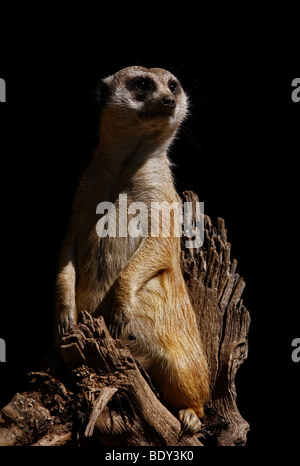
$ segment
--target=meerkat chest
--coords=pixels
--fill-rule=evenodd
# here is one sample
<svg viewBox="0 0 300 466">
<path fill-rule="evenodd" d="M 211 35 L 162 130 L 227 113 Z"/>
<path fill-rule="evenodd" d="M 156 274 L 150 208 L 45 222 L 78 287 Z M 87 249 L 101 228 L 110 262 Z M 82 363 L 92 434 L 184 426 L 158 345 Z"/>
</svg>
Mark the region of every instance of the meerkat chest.
<svg viewBox="0 0 300 466">
<path fill-rule="evenodd" d="M 97 281 L 105 286 L 106 282 L 112 284 L 142 243 L 144 239 L 144 235 L 140 234 L 141 224 L 139 218 L 135 219 L 138 214 L 134 215 L 132 208 L 133 200 L 127 193 L 120 193 L 112 199 L 108 194 L 107 198 L 100 190 L 95 189 L 95 193 L 90 193 L 88 197 L 83 192 L 78 207 L 77 236 L 77 255 L 79 264 L 79 275 L 85 277 L 93 287 Z M 143 229 L 147 225 L 143 222 Z"/>
<path fill-rule="evenodd" d="M 141 155 L 137 153 L 137 157 L 115 172 L 109 165 L 99 166 L 95 163 L 88 169 L 83 178 L 77 196 L 78 228 L 78 247 L 79 269 L 88 270 L 93 279 L 107 277 L 113 280 L 123 269 L 132 256 L 150 235 L 160 235 L 155 223 L 159 222 L 161 208 L 167 206 L 177 200 L 167 157 L 153 158 L 141 163 Z"/>
</svg>

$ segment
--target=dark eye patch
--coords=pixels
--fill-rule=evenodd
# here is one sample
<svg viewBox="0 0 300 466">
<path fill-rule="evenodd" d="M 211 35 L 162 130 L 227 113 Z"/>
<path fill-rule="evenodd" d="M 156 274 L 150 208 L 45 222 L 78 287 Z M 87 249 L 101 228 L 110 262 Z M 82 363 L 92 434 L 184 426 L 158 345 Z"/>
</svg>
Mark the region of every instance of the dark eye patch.
<svg viewBox="0 0 300 466">
<path fill-rule="evenodd" d="M 138 77 L 136 77 L 132 79 L 127 82 L 127 86 L 130 91 L 136 91 L 137 93 L 144 94 L 149 92 L 153 92 L 156 88 L 156 86 L 154 82 L 151 78 L 142 76 Z"/>
</svg>

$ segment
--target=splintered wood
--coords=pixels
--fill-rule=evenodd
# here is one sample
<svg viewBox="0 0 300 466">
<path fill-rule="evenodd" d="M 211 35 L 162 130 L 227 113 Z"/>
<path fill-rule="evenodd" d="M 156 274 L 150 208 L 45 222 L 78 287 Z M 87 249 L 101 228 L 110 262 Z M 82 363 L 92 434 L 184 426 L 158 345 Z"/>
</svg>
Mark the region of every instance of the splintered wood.
<svg viewBox="0 0 300 466">
<path fill-rule="evenodd" d="M 236 271 L 238 261 L 230 258 L 231 245 L 227 240 L 227 232 L 223 219 L 218 218 L 217 227 L 213 227 L 209 217 L 204 215 L 204 245 L 197 250 L 193 250 L 182 248 L 182 268 L 191 299 L 198 321 L 198 325 L 204 349 L 205 349 L 210 371 L 210 383 L 211 387 L 210 398 L 206 406 L 206 416 L 204 430 L 206 437 L 206 443 L 216 445 L 245 445 L 249 424 L 243 419 L 238 410 L 236 400 L 235 378 L 237 370 L 247 357 L 248 349 L 248 335 L 250 323 L 250 316 L 242 301 L 241 296 L 245 286 L 245 282 Z M 197 196 L 192 192 L 183 192 L 183 202 L 198 202 Z"/>
</svg>

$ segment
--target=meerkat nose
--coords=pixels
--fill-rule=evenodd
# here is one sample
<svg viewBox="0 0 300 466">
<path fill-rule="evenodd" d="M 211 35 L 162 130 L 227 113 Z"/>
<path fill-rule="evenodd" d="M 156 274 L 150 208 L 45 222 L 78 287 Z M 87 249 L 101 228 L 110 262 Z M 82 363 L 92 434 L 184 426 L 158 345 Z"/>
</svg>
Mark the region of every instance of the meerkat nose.
<svg viewBox="0 0 300 466">
<path fill-rule="evenodd" d="M 165 96 L 162 98 L 162 102 L 163 106 L 171 108 L 175 108 L 176 106 L 176 101 L 174 97 L 170 96 Z"/>
</svg>

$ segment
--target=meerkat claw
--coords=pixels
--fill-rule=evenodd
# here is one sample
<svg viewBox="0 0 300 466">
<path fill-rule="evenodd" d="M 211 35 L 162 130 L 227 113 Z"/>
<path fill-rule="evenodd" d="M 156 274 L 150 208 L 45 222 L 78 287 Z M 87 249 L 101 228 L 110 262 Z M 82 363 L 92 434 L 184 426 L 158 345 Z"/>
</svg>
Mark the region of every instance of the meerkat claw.
<svg viewBox="0 0 300 466">
<path fill-rule="evenodd" d="M 120 337 L 124 328 L 126 324 L 126 321 L 124 317 L 124 314 L 120 314 L 122 315 L 114 316 L 114 320 L 110 323 L 109 327 L 109 331 L 111 335 L 114 339 L 116 339 Z"/>
<path fill-rule="evenodd" d="M 179 419 L 181 423 L 181 428 L 183 433 L 187 435 L 192 435 L 190 436 L 197 434 L 201 429 L 201 422 L 194 411 L 191 409 L 184 409 L 179 411 Z"/>
<path fill-rule="evenodd" d="M 74 325 L 74 321 L 73 317 L 69 315 L 64 315 L 66 316 L 60 316 L 57 326 L 57 327 L 59 338 L 62 338 L 65 334 L 70 332 L 72 329 Z"/>
</svg>

